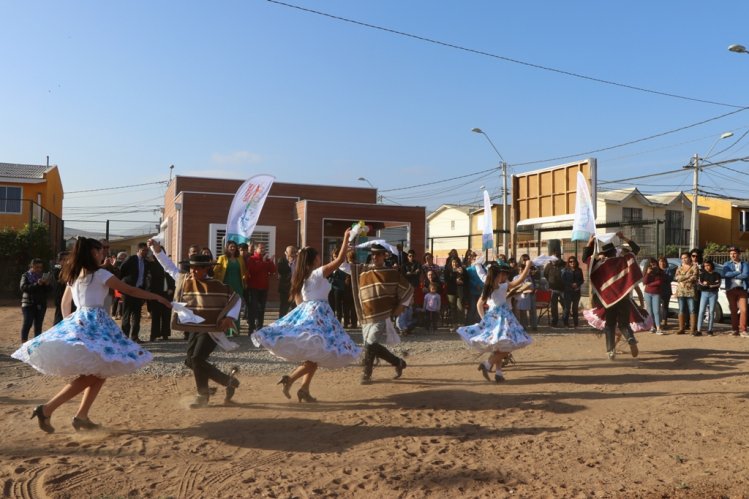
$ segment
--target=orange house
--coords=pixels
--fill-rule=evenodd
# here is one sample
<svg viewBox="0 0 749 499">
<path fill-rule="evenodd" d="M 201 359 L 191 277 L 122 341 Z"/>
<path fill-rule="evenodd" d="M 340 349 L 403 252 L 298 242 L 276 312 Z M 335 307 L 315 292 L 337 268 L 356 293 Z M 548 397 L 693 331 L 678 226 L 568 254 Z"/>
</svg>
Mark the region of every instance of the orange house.
<svg viewBox="0 0 749 499">
<path fill-rule="evenodd" d="M 9 228 L 21 229 L 24 225 L 35 221 L 44 223 L 49 226 L 53 247 L 57 250 L 62 243 L 63 235 L 62 208 L 64 194 L 59 171 L 57 166 L 33 165 L 0 163 L 0 228 Z"/>
</svg>

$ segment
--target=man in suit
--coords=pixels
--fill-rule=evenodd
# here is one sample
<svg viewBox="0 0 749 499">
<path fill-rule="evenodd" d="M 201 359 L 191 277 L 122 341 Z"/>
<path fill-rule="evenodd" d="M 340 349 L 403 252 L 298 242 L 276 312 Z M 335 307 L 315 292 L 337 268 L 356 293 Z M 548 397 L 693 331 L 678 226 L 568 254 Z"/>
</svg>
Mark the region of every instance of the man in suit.
<svg viewBox="0 0 749 499">
<path fill-rule="evenodd" d="M 127 284 L 145 290 L 147 282 L 148 264 L 146 260 L 148 253 L 148 248 L 146 242 L 142 242 L 138 244 L 138 250 L 136 254 L 130 257 L 124 262 L 120 268 L 121 280 Z M 122 330 L 125 336 L 138 343 L 142 342 L 139 338 L 141 315 L 143 300 L 124 294 L 123 305 Z"/>
<path fill-rule="evenodd" d="M 283 317 L 291 309 L 295 308 L 295 303 L 291 302 L 289 295 L 292 276 L 298 251 L 296 246 L 291 245 L 286 248 L 284 255 L 279 260 L 277 266 L 277 270 L 279 278 L 278 287 L 279 297 L 280 301 L 279 306 L 279 318 Z"/>
<path fill-rule="evenodd" d="M 175 287 L 175 281 L 153 257 L 148 257 L 148 270 L 150 278 L 148 281 L 148 290 L 163 297 L 172 302 Z M 170 337 L 171 331 L 170 323 L 171 319 L 171 310 L 160 303 L 148 300 L 147 305 L 148 309 L 151 315 L 151 324 L 150 341 L 154 341 L 159 338 L 166 340 Z"/>
</svg>

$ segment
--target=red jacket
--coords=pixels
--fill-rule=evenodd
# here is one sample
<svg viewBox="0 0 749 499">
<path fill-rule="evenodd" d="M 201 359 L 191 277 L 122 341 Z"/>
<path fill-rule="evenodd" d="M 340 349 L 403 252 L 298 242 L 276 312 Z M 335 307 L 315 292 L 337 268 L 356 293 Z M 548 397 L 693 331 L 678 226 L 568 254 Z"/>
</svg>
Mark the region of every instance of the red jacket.
<svg viewBox="0 0 749 499">
<path fill-rule="evenodd" d="M 255 253 L 248 258 L 248 260 L 246 281 L 249 289 L 256 289 L 267 290 L 269 287 L 269 277 L 276 272 L 276 264 L 271 260 L 264 260 L 262 255 Z"/>
</svg>

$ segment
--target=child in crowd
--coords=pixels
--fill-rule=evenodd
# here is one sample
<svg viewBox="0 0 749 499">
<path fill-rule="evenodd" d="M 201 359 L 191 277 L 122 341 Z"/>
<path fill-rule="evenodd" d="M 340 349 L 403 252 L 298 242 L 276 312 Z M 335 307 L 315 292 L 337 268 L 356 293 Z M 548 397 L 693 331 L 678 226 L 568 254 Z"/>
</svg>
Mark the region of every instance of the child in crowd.
<svg viewBox="0 0 749 499">
<path fill-rule="evenodd" d="M 424 298 L 424 305 L 426 316 L 426 329 L 430 332 L 434 332 L 436 331 L 441 309 L 441 297 L 438 291 L 438 285 L 435 283 L 430 283 L 429 288 L 429 293 L 426 294 Z"/>
</svg>

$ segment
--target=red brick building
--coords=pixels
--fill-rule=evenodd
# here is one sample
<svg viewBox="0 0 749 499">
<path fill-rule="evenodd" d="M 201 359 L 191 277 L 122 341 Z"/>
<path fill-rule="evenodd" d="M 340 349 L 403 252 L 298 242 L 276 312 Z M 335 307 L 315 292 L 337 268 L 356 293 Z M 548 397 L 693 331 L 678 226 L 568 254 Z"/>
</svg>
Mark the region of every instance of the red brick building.
<svg viewBox="0 0 749 499">
<path fill-rule="evenodd" d="M 412 248 L 419 254 L 423 254 L 425 247 L 426 207 L 400 206 L 377 204 L 377 190 L 369 187 L 342 187 L 274 182 L 264 206 L 253 237 L 253 242 L 265 242 L 270 255 L 280 256 L 287 245 L 312 246 L 322 250 L 325 258 L 329 258 L 331 248 L 338 244 L 346 227 L 359 220 L 363 220 L 373 228 L 372 238 L 379 229 L 402 227 L 408 228 L 404 249 Z M 184 259 L 191 244 L 210 247 L 215 256 L 221 253 L 226 221 L 233 197 L 243 180 L 177 176 L 170 183 L 166 192 L 162 228 L 165 234 L 165 248 L 175 261 Z M 278 284 L 271 281 L 269 300 L 273 301 Z"/>
</svg>

